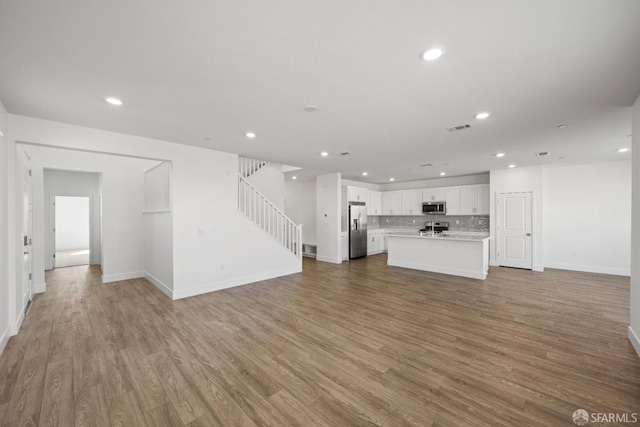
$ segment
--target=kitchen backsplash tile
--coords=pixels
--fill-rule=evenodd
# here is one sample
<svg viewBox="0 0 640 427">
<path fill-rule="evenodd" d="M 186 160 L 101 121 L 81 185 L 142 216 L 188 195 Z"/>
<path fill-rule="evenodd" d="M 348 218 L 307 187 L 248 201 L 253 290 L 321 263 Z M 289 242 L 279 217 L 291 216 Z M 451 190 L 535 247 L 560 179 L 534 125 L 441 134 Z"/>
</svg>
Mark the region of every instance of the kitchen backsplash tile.
<svg viewBox="0 0 640 427">
<path fill-rule="evenodd" d="M 489 216 L 462 216 L 426 215 L 421 217 L 417 216 L 368 216 L 368 229 L 375 229 L 384 228 L 417 230 L 425 227 L 425 222 L 434 220 L 439 222 L 446 221 L 450 222 L 449 229 L 451 231 L 484 232 L 489 233 Z M 455 223 L 459 220 L 459 224 Z"/>
</svg>

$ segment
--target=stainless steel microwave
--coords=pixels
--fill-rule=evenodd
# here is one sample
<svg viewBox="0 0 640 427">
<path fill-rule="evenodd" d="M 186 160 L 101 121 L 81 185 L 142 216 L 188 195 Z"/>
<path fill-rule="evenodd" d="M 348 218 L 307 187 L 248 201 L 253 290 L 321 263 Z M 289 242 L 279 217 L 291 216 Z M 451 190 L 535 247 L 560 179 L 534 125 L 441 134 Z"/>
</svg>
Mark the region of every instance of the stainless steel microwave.
<svg viewBox="0 0 640 427">
<path fill-rule="evenodd" d="M 446 202 L 442 201 L 436 201 L 432 202 L 424 202 L 422 205 L 422 214 L 439 214 L 443 215 L 446 214 Z"/>
</svg>

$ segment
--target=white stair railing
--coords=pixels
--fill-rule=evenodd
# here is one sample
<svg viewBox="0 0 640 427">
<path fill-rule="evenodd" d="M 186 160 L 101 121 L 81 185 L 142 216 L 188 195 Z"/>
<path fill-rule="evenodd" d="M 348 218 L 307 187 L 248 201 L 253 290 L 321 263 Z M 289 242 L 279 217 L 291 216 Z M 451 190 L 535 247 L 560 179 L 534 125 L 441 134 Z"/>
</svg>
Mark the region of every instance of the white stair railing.
<svg viewBox="0 0 640 427">
<path fill-rule="evenodd" d="M 238 157 L 239 163 L 239 172 L 242 177 L 247 178 L 254 174 L 262 168 L 269 164 L 267 161 Z"/>
<path fill-rule="evenodd" d="M 302 258 L 302 232 L 301 225 L 297 225 L 270 201 L 259 191 L 249 183 L 245 177 L 240 172 L 239 176 L 238 201 L 238 209 L 246 216 L 290 252 L 301 260 Z"/>
</svg>

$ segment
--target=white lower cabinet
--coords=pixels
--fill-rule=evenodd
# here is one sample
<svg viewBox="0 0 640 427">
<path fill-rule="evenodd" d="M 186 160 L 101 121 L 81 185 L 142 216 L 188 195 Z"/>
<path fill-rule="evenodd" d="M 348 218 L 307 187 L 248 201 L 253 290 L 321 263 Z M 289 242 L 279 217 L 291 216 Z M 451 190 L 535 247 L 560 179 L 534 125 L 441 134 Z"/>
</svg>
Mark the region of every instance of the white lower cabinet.
<svg viewBox="0 0 640 427">
<path fill-rule="evenodd" d="M 383 252 L 385 248 L 384 245 L 384 230 L 379 229 L 375 230 L 368 230 L 367 233 L 368 240 L 367 243 L 367 254 L 370 255 L 379 253 Z"/>
</svg>

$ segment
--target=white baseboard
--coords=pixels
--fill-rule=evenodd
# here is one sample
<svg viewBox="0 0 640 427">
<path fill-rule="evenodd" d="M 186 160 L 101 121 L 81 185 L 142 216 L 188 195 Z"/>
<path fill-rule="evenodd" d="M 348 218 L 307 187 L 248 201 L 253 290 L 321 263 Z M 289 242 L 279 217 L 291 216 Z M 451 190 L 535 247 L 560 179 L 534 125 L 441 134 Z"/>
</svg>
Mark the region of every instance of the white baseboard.
<svg viewBox="0 0 640 427">
<path fill-rule="evenodd" d="M 318 256 L 317 254 L 316 259 L 318 261 L 336 264 L 341 264 L 343 259 L 335 257 L 330 257 Z"/>
<path fill-rule="evenodd" d="M 145 277 L 145 271 L 138 271 L 136 272 L 132 272 L 115 274 L 107 275 L 102 274 L 102 282 L 105 283 L 111 283 L 111 282 L 127 280 Z"/>
<path fill-rule="evenodd" d="M 534 265 L 532 268 L 533 271 L 538 272 L 544 272 L 544 270 L 545 266 L 541 265 Z"/>
<path fill-rule="evenodd" d="M 254 275 L 241 277 L 189 288 L 177 290 L 173 290 L 173 299 L 175 300 L 203 294 L 224 289 L 248 284 L 302 272 L 302 266 L 300 265 L 294 267 L 277 271 L 273 271 Z"/>
<path fill-rule="evenodd" d="M 629 327 L 628 325 L 628 337 L 635 350 L 638 355 L 639 357 L 640 355 L 640 340 L 635 332 L 630 325 Z"/>
<path fill-rule="evenodd" d="M 489 265 L 494 267 L 498 267 L 500 265 L 494 260 L 490 260 L 489 263 Z"/>
<path fill-rule="evenodd" d="M 2 354 L 9 340 L 10 336 L 10 330 L 9 326 L 7 326 L 0 336 L 0 355 Z"/>
<path fill-rule="evenodd" d="M 162 292 L 170 298 L 173 299 L 173 290 L 166 285 L 161 281 L 154 276 L 147 272 L 145 272 L 145 276 L 144 277 L 160 290 Z"/>
<path fill-rule="evenodd" d="M 586 272 L 593 273 L 608 274 L 612 275 L 625 276 L 630 276 L 630 269 L 618 268 L 613 268 L 601 266 L 585 265 L 562 263 L 546 263 L 547 268 L 561 269 L 565 270 Z"/>
<path fill-rule="evenodd" d="M 483 280 L 486 280 L 486 273 L 469 270 L 457 269 L 425 264 L 420 263 L 408 262 L 400 260 L 388 259 L 387 264 L 390 266 L 394 266 L 419 270 L 465 277 Z"/>
<path fill-rule="evenodd" d="M 23 322 L 25 313 L 23 308 L 22 309 L 18 318 L 15 323 L 10 323 L 9 325 L 10 335 L 13 336 L 17 335 Z"/>
<path fill-rule="evenodd" d="M 46 282 L 45 282 L 41 284 L 36 284 L 34 287 L 34 292 L 35 294 L 44 293 L 46 292 Z"/>
</svg>

